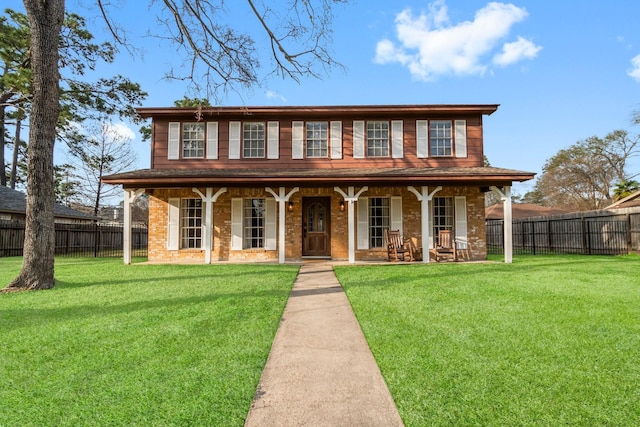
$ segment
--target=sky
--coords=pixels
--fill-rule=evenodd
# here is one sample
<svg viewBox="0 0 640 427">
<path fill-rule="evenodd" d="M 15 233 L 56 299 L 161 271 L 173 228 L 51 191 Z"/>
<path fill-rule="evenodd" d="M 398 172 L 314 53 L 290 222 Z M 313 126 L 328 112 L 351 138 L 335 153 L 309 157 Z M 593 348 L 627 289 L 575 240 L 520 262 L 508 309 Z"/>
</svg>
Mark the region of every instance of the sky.
<svg viewBox="0 0 640 427">
<path fill-rule="evenodd" d="M 640 134 L 640 127 L 631 124 L 632 113 L 640 110 L 640 2 L 625 0 L 598 1 L 570 0 L 519 0 L 500 2 L 468 0 L 354 0 L 336 8 L 331 49 L 334 58 L 345 66 L 345 71 L 336 69 L 321 79 L 303 79 L 299 83 L 274 76 L 258 87 L 230 93 L 222 98 L 219 104 L 231 106 L 288 105 L 447 104 L 500 104 L 498 111 L 484 118 L 484 152 L 492 166 L 541 173 L 544 163 L 561 149 L 592 136 L 602 137 L 618 128 Z M 175 49 L 160 45 L 159 39 L 144 36 L 148 30 L 157 30 L 157 21 L 144 0 L 116 0 L 113 16 L 140 50 L 133 56 L 123 50 L 112 64 L 100 67 L 95 73 L 106 76 L 120 73 L 139 83 L 149 95 L 143 107 L 165 107 L 188 94 L 185 82 L 164 80 L 165 72 L 184 62 Z M 108 35 L 95 9 L 87 9 L 93 0 L 67 0 L 67 7 L 89 18 L 90 28 L 98 40 L 108 40 Z M 136 127 L 126 123 L 135 133 L 133 144 L 138 154 L 138 168 L 149 167 L 149 145 L 140 141 Z M 247 13 L 230 10 L 225 15 L 229 24 L 240 28 L 250 24 Z M 522 195 L 533 188 L 534 181 L 514 185 L 514 191 Z M 22 1 L 4 0 L 4 6 L 23 11 Z M 630 174 L 640 174 L 640 160 L 631 162 Z M 247 7 L 239 0 L 224 2 L 231 7 Z M 262 63 L 269 63 L 267 50 L 263 49 Z"/>
</svg>

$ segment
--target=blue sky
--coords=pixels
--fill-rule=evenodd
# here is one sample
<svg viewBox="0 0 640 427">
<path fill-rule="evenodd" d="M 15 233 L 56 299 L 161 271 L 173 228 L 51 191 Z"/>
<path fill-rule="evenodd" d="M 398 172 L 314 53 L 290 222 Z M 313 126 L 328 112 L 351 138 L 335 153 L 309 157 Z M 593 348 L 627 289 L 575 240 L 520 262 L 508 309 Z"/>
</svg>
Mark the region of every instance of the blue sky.
<svg viewBox="0 0 640 427">
<path fill-rule="evenodd" d="M 346 67 L 346 71 L 335 70 L 321 80 L 305 79 L 299 83 L 274 77 L 260 87 L 223 97 L 224 105 L 315 105 L 500 103 L 498 111 L 484 120 L 485 153 L 492 165 L 540 173 L 545 161 L 561 149 L 591 136 L 604 136 L 615 129 L 625 129 L 635 134 L 640 128 L 631 124 L 632 113 L 640 109 L 640 2 L 614 0 L 607 2 L 568 0 L 518 0 L 511 2 L 494 2 L 471 0 L 357 0 L 338 8 L 334 23 L 333 56 Z M 133 57 L 123 51 L 115 63 L 97 70 L 105 75 L 121 73 L 139 83 L 150 94 L 144 106 L 170 106 L 186 93 L 186 84 L 163 79 L 164 72 L 182 62 L 174 49 L 159 47 L 157 39 L 143 37 L 148 28 L 154 29 L 155 19 L 143 0 L 123 1 L 115 19 L 130 32 L 129 36 L 144 53 L 144 58 Z M 148 167 L 148 145 L 134 141 L 139 153 L 138 168 Z M 106 37 L 102 23 L 97 19 L 90 24 L 96 38 Z M 516 185 L 514 190 L 522 194 L 532 188 L 533 182 Z M 9 0 L 5 7 L 22 10 L 21 1 Z M 630 173 L 640 173 L 640 161 L 634 161 Z M 247 17 L 247 13 L 236 15 L 231 11 L 227 14 L 232 25 L 236 16 Z M 67 0 L 67 8 L 77 8 L 75 0 Z M 85 16 L 91 12 L 79 10 Z"/>
</svg>

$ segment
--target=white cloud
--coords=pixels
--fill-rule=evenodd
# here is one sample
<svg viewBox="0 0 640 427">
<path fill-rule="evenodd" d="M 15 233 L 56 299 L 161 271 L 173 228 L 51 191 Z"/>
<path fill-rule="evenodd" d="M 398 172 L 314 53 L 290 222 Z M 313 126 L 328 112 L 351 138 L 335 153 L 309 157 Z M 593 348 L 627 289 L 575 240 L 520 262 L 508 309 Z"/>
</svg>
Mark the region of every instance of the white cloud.
<svg viewBox="0 0 640 427">
<path fill-rule="evenodd" d="M 105 127 L 104 132 L 107 135 L 114 136 L 114 140 L 115 139 L 122 141 L 133 141 L 136 137 L 136 133 L 126 125 L 121 122 L 119 123 L 105 123 Z"/>
<path fill-rule="evenodd" d="M 631 61 L 633 68 L 626 73 L 635 80 L 639 82 L 640 82 L 640 55 L 638 55 L 631 59 Z"/>
<path fill-rule="evenodd" d="M 397 62 L 407 67 L 415 78 L 423 80 L 433 80 L 439 75 L 447 74 L 464 75 L 480 75 L 486 72 L 488 66 L 483 59 L 493 51 L 500 40 L 507 36 L 512 26 L 526 18 L 528 14 L 526 10 L 510 4 L 494 2 L 477 11 L 473 21 L 465 21 L 451 26 L 444 0 L 439 0 L 429 5 L 429 12 L 414 16 L 410 9 L 405 9 L 396 16 L 397 44 L 386 38 L 377 44 L 375 62 L 381 64 Z M 503 59 L 515 61 L 516 57 L 511 52 L 507 58 L 507 51 L 524 48 L 527 40 L 519 39 L 518 41 L 504 46 Z M 529 42 L 530 46 L 521 52 L 517 60 L 529 57 L 533 53 L 542 49 Z"/>
<path fill-rule="evenodd" d="M 531 59 L 535 58 L 542 47 L 536 45 L 532 42 L 519 36 L 517 42 L 504 43 L 502 52 L 494 56 L 493 62 L 498 65 L 503 66 L 509 65 L 524 59 Z"/>
<path fill-rule="evenodd" d="M 265 93 L 265 94 L 268 99 L 275 99 L 279 100 L 283 102 L 286 102 L 286 98 L 282 95 L 275 91 L 267 90 Z"/>
</svg>

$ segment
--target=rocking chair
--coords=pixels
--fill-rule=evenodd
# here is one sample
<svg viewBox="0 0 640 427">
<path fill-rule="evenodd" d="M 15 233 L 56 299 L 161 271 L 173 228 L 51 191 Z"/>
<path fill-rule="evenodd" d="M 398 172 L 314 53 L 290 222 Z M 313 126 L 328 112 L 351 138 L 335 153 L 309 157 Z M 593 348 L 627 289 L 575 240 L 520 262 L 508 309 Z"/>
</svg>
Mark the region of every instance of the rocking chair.
<svg viewBox="0 0 640 427">
<path fill-rule="evenodd" d="M 438 263 L 445 258 L 450 259 L 457 262 L 457 256 L 456 243 L 454 238 L 453 238 L 451 230 L 439 230 L 438 237 L 438 241 L 435 247 L 435 258 Z"/>
<path fill-rule="evenodd" d="M 396 261 L 405 260 L 405 254 L 409 253 L 409 249 L 405 245 L 401 236 L 399 230 L 392 230 L 386 229 L 385 234 L 387 246 L 388 256 L 388 261 Z"/>
</svg>

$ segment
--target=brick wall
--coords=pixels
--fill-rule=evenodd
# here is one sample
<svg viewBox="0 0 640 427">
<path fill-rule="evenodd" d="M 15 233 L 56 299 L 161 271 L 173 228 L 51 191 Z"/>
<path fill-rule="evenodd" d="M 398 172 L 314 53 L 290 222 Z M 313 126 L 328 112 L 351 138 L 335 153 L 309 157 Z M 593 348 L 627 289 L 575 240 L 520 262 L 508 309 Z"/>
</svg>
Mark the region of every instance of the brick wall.
<svg viewBox="0 0 640 427">
<path fill-rule="evenodd" d="M 340 211 L 341 196 L 331 186 L 321 188 L 302 188 L 291 196 L 290 200 L 293 204 L 293 212 L 285 211 L 285 257 L 287 261 L 299 260 L 302 256 L 302 202 L 304 197 L 328 197 L 330 201 L 330 214 L 331 257 L 335 260 L 348 260 L 348 207 Z M 250 261 L 278 261 L 278 250 L 251 249 L 247 250 L 231 250 L 231 198 L 257 197 L 272 198 L 271 194 L 262 188 L 228 188 L 213 205 L 213 238 L 212 261 L 229 261 L 233 262 Z M 204 262 L 205 256 L 204 251 L 199 249 L 183 249 L 176 251 L 168 251 L 167 243 L 168 200 L 173 197 L 184 198 L 198 198 L 197 194 L 189 189 L 158 189 L 150 190 L 149 211 L 149 243 L 148 256 L 150 262 Z M 474 187 L 448 187 L 439 192 L 436 196 L 467 196 L 467 224 L 470 258 L 476 260 L 486 259 L 484 208 L 484 194 Z M 371 197 L 379 197 L 402 196 L 403 234 L 421 241 L 421 205 L 414 194 L 408 191 L 406 186 L 400 187 L 375 187 L 369 186 L 369 190 L 361 195 Z M 377 248 L 366 250 L 356 250 L 356 260 L 386 260 L 386 248 Z"/>
</svg>

